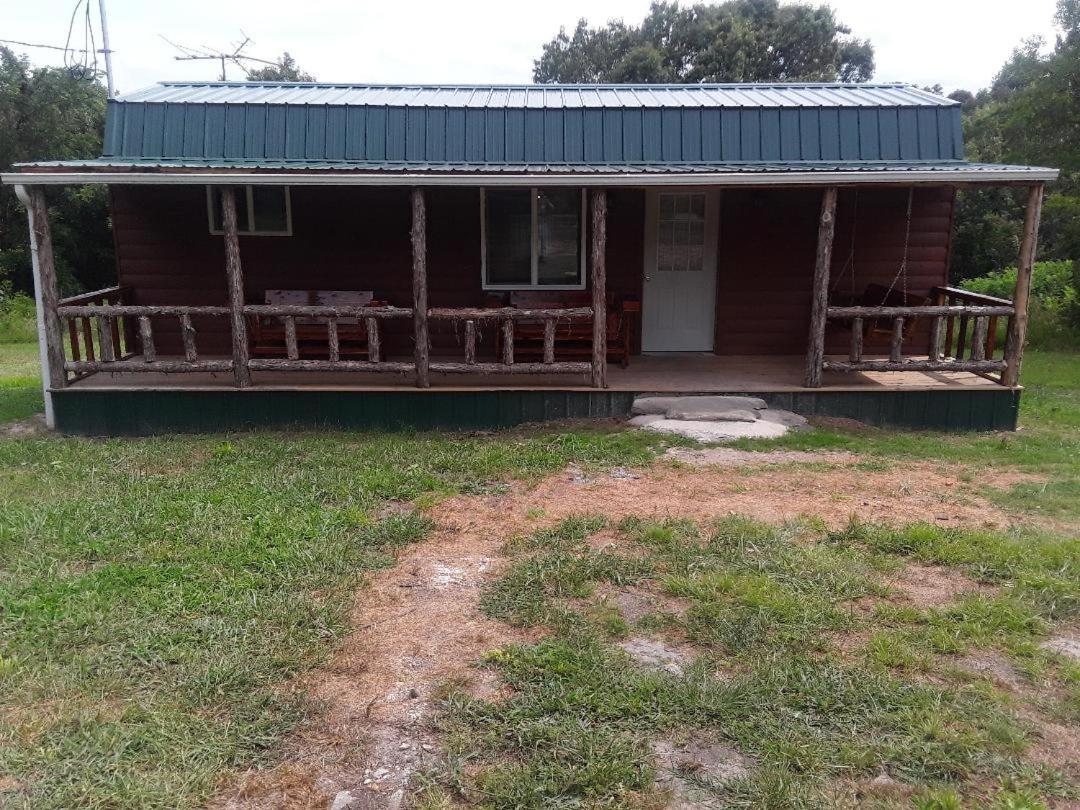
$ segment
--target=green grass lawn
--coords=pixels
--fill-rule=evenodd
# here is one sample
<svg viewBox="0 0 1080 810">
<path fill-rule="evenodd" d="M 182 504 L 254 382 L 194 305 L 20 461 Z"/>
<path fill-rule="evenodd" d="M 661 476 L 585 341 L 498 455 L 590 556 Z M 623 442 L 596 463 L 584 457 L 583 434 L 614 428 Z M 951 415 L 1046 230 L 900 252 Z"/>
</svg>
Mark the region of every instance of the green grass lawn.
<svg viewBox="0 0 1080 810">
<path fill-rule="evenodd" d="M 424 505 L 446 493 L 492 493 L 506 478 L 542 476 L 573 462 L 588 467 L 646 464 L 661 442 L 651 434 L 556 428 L 475 436 L 436 434 L 288 433 L 116 440 L 65 439 L 47 435 L 0 439 L 0 805 L 18 807 L 193 807 L 203 802 L 224 775 L 264 760 L 310 707 L 279 688 L 288 678 L 325 661 L 345 626 L 352 593 L 368 573 L 392 564 L 394 551 L 427 535 L 427 518 L 386 508 L 394 500 Z M 475 733 L 473 755 L 492 760 L 482 794 L 471 781 L 439 788 L 539 806 L 541 797 L 565 807 L 583 798 L 563 777 L 596 765 L 587 781 L 597 802 L 619 803 L 649 775 L 641 750 L 649 735 L 694 720 L 736 728 L 736 743 L 779 770 L 776 783 L 749 782 L 737 799 L 811 797 L 840 771 L 913 756 L 913 779 L 991 780 L 993 794 L 1061 791 L 1050 773 L 1024 771 L 1016 762 L 1027 732 L 992 699 L 954 687 L 911 686 L 901 676 L 936 656 L 955 619 L 930 613 L 875 619 L 873 652 L 855 662 L 819 660 L 804 643 L 841 625 L 828 601 L 864 589 L 869 571 L 898 557 L 937 554 L 942 543 L 906 548 L 872 529 L 833 537 L 814 534 L 824 559 L 786 561 L 771 539 L 757 571 L 723 570 L 727 538 L 693 567 L 682 528 L 625 525 L 621 529 L 647 552 L 638 562 L 601 558 L 579 568 L 577 540 L 562 538 L 546 552 L 525 544 L 520 565 L 533 567 L 517 588 L 495 587 L 484 604 L 492 614 L 519 623 L 550 623 L 557 632 L 541 646 L 504 651 L 490 663 L 527 693 L 503 721 L 490 708 L 456 701 L 447 721 L 459 740 Z M 1080 508 L 1080 357 L 1030 352 L 1026 365 L 1022 428 L 1017 434 L 965 436 L 882 431 L 807 433 L 763 446 L 844 447 L 891 459 L 939 457 L 970 465 L 974 477 L 987 465 L 1026 470 L 1047 479 L 998 496 L 1009 509 L 1074 521 Z M 739 689 L 642 679 L 609 649 L 613 637 L 624 630 L 612 616 L 573 618 L 542 588 L 551 570 L 563 570 L 560 586 L 588 596 L 594 583 L 634 578 L 691 598 L 696 608 L 683 630 L 700 641 L 705 657 L 730 651 L 733 638 L 756 647 L 738 659 Z M 1063 602 L 1075 600 L 1073 572 L 1046 568 L 1057 540 L 1043 538 L 1030 564 L 981 573 L 969 555 L 950 562 L 1017 587 L 1016 605 L 979 605 L 959 644 L 1002 627 L 1010 650 L 1028 664 L 1058 672 L 1029 649 Z M 28 417 L 42 408 L 34 345 L 0 343 L 0 423 Z M 791 573 L 808 564 L 830 577 L 819 587 L 796 588 Z M 509 769 L 497 757 L 519 731 L 529 753 Z M 774 603 L 763 595 L 772 577 L 791 585 Z M 845 707 L 825 728 L 815 718 L 828 707 Z M 626 715 L 647 735 L 625 739 Z M 540 788 L 522 795 L 523 775 L 533 774 Z M 549 554 L 566 554 L 566 569 L 553 568 Z M 761 527 L 742 527 L 749 537 L 773 537 Z M 800 699 L 791 694 L 797 683 L 814 687 Z"/>
</svg>

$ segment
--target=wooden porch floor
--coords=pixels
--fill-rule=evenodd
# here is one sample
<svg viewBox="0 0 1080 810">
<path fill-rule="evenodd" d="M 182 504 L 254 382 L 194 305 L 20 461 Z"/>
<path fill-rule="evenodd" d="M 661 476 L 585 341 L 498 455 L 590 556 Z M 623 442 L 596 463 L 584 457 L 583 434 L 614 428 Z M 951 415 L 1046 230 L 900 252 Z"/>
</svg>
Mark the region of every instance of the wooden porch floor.
<svg viewBox="0 0 1080 810">
<path fill-rule="evenodd" d="M 611 364 L 608 371 L 610 391 L 685 393 L 789 392 L 802 390 L 804 356 L 724 356 L 696 354 L 645 355 L 633 358 L 627 369 Z M 1001 390 L 996 382 L 967 372 L 911 372 L 825 372 L 822 390 L 837 391 L 975 389 Z M 416 390 L 412 375 L 357 372 L 274 372 L 252 372 L 253 388 L 261 390 Z M 70 387 L 84 389 L 146 390 L 151 389 L 218 390 L 234 386 L 231 372 L 172 374 L 118 371 L 97 373 L 75 382 Z M 587 375 L 491 374 L 431 374 L 432 390 L 495 390 L 499 389 L 590 390 Z"/>
</svg>

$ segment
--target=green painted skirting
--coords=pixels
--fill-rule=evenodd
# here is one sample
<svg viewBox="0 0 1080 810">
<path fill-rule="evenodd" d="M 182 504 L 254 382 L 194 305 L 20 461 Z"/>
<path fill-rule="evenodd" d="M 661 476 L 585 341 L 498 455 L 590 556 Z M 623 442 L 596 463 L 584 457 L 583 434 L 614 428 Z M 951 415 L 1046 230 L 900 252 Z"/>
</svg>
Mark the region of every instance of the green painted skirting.
<svg viewBox="0 0 1080 810">
<path fill-rule="evenodd" d="M 354 429 L 489 429 L 550 420 L 617 417 L 628 414 L 634 397 L 632 392 L 533 390 L 470 391 L 441 392 L 383 391 L 151 390 L 70 389 L 53 393 L 57 429 L 71 435 L 145 435 L 180 432 L 214 432 L 260 428 L 323 427 Z M 962 431 L 1015 430 L 1021 391 L 1004 389 L 941 389 L 930 391 L 824 391 L 758 394 L 775 407 L 793 410 L 801 414 L 850 418 L 875 425 Z"/>
</svg>

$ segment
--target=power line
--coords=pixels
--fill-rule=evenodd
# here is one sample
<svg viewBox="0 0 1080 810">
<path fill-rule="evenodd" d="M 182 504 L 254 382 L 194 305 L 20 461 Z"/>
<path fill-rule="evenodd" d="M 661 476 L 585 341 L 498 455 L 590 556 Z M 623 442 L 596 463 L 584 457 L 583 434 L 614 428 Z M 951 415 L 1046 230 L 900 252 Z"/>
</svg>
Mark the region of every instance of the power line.
<svg viewBox="0 0 1080 810">
<path fill-rule="evenodd" d="M 28 47 L 48 49 L 63 51 L 81 51 L 82 49 L 71 48 L 64 46 L 59 46 L 40 43 L 35 43 L 6 39 L 0 39 L 0 44 L 7 44 Z"/>
</svg>

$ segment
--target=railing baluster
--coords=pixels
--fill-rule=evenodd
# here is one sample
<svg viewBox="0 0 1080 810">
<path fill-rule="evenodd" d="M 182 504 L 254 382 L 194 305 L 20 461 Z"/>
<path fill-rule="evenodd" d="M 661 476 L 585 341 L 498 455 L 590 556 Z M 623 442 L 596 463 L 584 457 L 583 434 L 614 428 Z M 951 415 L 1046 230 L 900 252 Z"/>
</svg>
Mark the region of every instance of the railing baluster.
<svg viewBox="0 0 1080 810">
<path fill-rule="evenodd" d="M 327 321 L 328 359 L 332 362 L 340 362 L 340 348 L 337 318 L 330 316 Z"/>
<path fill-rule="evenodd" d="M 108 316 L 101 315 L 97 317 L 97 328 L 101 359 L 104 362 L 111 362 L 115 361 L 115 349 L 112 337 L 111 318 Z"/>
<path fill-rule="evenodd" d="M 929 361 L 939 361 L 941 358 L 941 346 L 944 316 L 936 316 L 932 322 L 928 355 Z"/>
<path fill-rule="evenodd" d="M 79 319 L 81 322 L 81 327 L 87 361 L 96 361 L 96 356 L 94 342 L 93 330 L 90 317 L 83 317 Z"/>
<path fill-rule="evenodd" d="M 143 357 L 146 363 L 151 363 L 156 361 L 156 349 L 153 337 L 151 319 L 147 316 L 139 316 L 140 341 L 142 346 Z"/>
<path fill-rule="evenodd" d="M 67 318 L 67 325 L 72 359 L 76 361 L 80 361 L 81 357 L 79 343 L 79 336 L 77 326 L 74 319 Z"/>
<path fill-rule="evenodd" d="M 975 320 L 971 346 L 970 357 L 971 361 L 980 361 L 985 359 L 986 341 L 987 337 L 988 319 L 984 317 L 977 317 Z"/>
<path fill-rule="evenodd" d="M 130 347 L 121 343 L 120 317 L 109 318 L 114 355 L 114 359 L 117 357 L 122 357 L 124 353 L 130 351 Z M 110 303 L 107 298 L 105 303 Z"/>
<path fill-rule="evenodd" d="M 850 362 L 857 362 L 861 361 L 863 352 L 863 318 L 857 317 L 852 320 L 851 328 L 852 330 L 849 357 Z"/>
<path fill-rule="evenodd" d="M 958 360 L 963 359 L 964 357 L 969 319 L 967 314 L 962 314 L 959 318 L 955 356 Z"/>
<path fill-rule="evenodd" d="M 287 354 L 288 359 L 296 361 L 299 357 L 297 342 L 295 317 L 287 314 L 284 318 L 285 335 Z"/>
<path fill-rule="evenodd" d="M 465 363 L 468 365 L 475 365 L 476 361 L 476 332 L 475 321 L 470 319 L 465 321 Z"/>
<path fill-rule="evenodd" d="M 544 320 L 543 363 L 550 364 L 554 362 L 555 319 L 550 317 Z"/>
<path fill-rule="evenodd" d="M 890 362 L 900 362 L 902 358 L 903 328 L 905 320 L 903 316 L 899 316 L 894 319 L 893 324 L 891 345 L 890 352 Z"/>
<path fill-rule="evenodd" d="M 508 366 L 512 365 L 514 361 L 514 322 L 512 316 L 507 316 L 502 325 L 503 335 L 502 334 L 503 363 Z"/>
<path fill-rule="evenodd" d="M 195 341 L 195 330 L 192 324 L 190 315 L 186 313 L 180 315 L 180 323 L 181 335 L 184 348 L 185 360 L 190 363 L 197 362 L 197 351 Z"/>
<path fill-rule="evenodd" d="M 368 358 L 369 362 L 377 363 L 381 361 L 380 333 L 378 320 L 374 317 L 367 317 L 365 320 L 368 350 Z"/>
<path fill-rule="evenodd" d="M 998 316 L 992 316 L 989 318 L 985 354 L 985 358 L 993 358 L 996 349 Z"/>
</svg>

